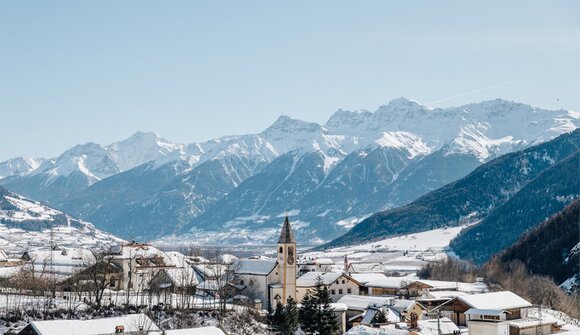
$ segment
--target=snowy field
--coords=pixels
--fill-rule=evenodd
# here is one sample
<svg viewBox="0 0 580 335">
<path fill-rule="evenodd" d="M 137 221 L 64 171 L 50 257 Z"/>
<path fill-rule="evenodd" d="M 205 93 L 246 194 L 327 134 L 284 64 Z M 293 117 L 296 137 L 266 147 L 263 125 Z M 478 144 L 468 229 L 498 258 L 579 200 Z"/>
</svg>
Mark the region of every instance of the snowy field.
<svg viewBox="0 0 580 335">
<path fill-rule="evenodd" d="M 343 257 L 347 254 L 350 259 L 351 255 L 357 258 L 362 258 L 366 255 L 370 255 L 377 252 L 394 252 L 401 251 L 424 252 L 438 252 L 442 251 L 449 246 L 450 241 L 458 235 L 461 231 L 470 225 L 464 225 L 459 227 L 443 228 L 422 232 L 392 237 L 379 241 L 364 244 L 342 247 L 333 248 L 325 251 L 304 253 L 303 255 L 308 257 L 327 258 Z"/>
</svg>

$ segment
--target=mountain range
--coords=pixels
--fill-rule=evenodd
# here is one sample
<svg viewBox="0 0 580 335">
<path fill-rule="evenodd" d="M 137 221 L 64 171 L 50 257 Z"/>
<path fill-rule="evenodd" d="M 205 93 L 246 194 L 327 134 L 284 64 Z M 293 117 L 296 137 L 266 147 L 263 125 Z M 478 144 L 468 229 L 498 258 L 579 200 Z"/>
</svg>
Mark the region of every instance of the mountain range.
<svg viewBox="0 0 580 335">
<path fill-rule="evenodd" d="M 432 191 L 466 176 L 479 166 L 500 156 L 551 140 L 559 135 L 570 132 L 580 125 L 580 113 L 562 110 L 552 111 L 500 99 L 450 108 L 431 108 L 400 97 L 374 111 L 337 111 L 322 125 L 282 116 L 261 133 L 224 137 L 200 143 L 184 144 L 171 143 L 154 133 L 137 133 L 128 139 L 106 146 L 90 143 L 75 146 L 55 158 L 18 158 L 0 163 L 0 184 L 13 191 L 94 223 L 97 227 L 126 238 L 155 239 L 173 234 L 185 238 L 209 239 L 214 243 L 271 243 L 275 237 L 285 214 L 295 222 L 298 238 L 305 244 L 324 243 L 344 233 L 374 213 L 407 204 Z"/>
</svg>

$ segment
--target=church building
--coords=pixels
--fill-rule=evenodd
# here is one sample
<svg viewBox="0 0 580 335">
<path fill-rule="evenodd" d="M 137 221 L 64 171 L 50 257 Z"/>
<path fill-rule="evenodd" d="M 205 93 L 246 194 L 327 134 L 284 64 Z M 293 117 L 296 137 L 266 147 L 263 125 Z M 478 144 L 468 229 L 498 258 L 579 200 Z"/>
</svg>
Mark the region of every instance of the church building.
<svg viewBox="0 0 580 335">
<path fill-rule="evenodd" d="M 236 279 L 235 282 L 237 287 L 241 289 L 240 293 L 254 299 L 260 300 L 262 308 L 268 309 L 269 308 L 274 309 L 278 302 L 285 304 L 290 297 L 296 300 L 296 280 L 297 276 L 296 253 L 296 241 L 288 217 L 285 218 L 277 245 L 277 252 L 276 259 L 241 259 L 236 262 L 233 267 Z"/>
</svg>

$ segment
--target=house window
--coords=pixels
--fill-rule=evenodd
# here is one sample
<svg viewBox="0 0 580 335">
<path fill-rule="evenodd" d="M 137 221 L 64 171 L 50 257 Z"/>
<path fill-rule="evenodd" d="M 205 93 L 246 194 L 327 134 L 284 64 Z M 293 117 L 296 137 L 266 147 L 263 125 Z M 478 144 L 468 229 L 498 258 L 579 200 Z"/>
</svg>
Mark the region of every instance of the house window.
<svg viewBox="0 0 580 335">
<path fill-rule="evenodd" d="M 335 294 L 335 290 L 333 288 L 331 291 L 332 296 L 333 295 Z"/>
<path fill-rule="evenodd" d="M 343 289 L 339 289 L 339 294 L 343 294 Z"/>
<path fill-rule="evenodd" d="M 349 287 L 347 290 L 348 295 L 349 294 L 353 292 L 352 291 Z"/>
<path fill-rule="evenodd" d="M 279 253 L 281 253 L 282 255 L 283 251 L 283 247 L 279 247 Z"/>
<path fill-rule="evenodd" d="M 345 284 L 345 280 L 342 280 L 342 284 Z"/>
<path fill-rule="evenodd" d="M 339 284 L 339 280 L 338 281 L 337 279 L 336 284 Z"/>
</svg>

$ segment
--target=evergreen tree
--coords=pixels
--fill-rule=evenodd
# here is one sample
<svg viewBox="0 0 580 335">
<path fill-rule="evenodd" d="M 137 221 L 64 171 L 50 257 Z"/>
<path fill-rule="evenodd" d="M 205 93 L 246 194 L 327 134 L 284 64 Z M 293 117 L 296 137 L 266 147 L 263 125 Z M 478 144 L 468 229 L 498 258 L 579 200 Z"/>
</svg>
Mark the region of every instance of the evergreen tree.
<svg viewBox="0 0 580 335">
<path fill-rule="evenodd" d="M 385 312 L 381 309 L 380 308 L 374 318 L 374 322 L 377 323 L 387 323 L 388 321 Z"/>
<path fill-rule="evenodd" d="M 317 329 L 317 333 L 321 335 L 334 335 L 340 333 L 340 326 L 337 321 L 332 308 L 330 304 L 332 302 L 330 294 L 328 291 L 327 287 L 323 285 L 321 280 L 317 282 L 316 293 L 317 311 L 316 318 L 316 322 L 315 326 Z"/>
<path fill-rule="evenodd" d="M 287 335 L 293 335 L 297 329 L 300 323 L 299 318 L 299 312 L 296 301 L 289 296 L 284 312 L 284 326 L 282 330 L 282 334 Z"/>
<path fill-rule="evenodd" d="M 315 320 L 317 312 L 317 304 L 314 295 L 309 291 L 305 296 L 302 301 L 302 305 L 299 311 L 299 318 L 302 331 L 307 335 L 311 335 L 315 334 L 316 330 L 315 325 L 316 321 Z"/>
<path fill-rule="evenodd" d="M 273 327 L 276 331 L 280 331 L 283 329 L 284 325 L 284 308 L 283 306 L 279 301 L 276 306 L 276 308 L 273 314 L 271 314 L 271 322 Z"/>
</svg>

